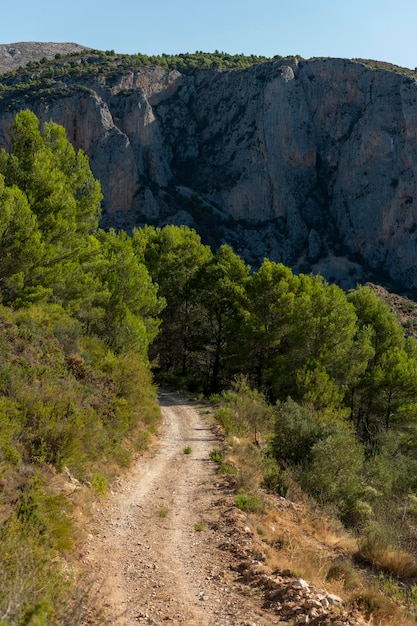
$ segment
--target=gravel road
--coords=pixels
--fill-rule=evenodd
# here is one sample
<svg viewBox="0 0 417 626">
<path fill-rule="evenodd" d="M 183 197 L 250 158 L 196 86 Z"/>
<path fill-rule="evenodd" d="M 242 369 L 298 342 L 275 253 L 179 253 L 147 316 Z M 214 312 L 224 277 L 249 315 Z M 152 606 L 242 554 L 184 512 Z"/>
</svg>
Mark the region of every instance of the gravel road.
<svg viewBox="0 0 417 626">
<path fill-rule="evenodd" d="M 210 418 L 176 395 L 164 393 L 159 397 L 163 419 L 158 444 L 148 456 L 140 459 L 130 476 L 119 481 L 115 490 L 98 509 L 90 524 L 90 532 L 83 559 L 96 580 L 96 600 L 102 607 L 103 619 L 108 623 L 120 626 L 131 626 L 141 624 L 183 624 L 199 626 L 261 626 L 280 623 L 276 616 L 262 609 L 262 598 L 258 591 L 240 582 L 234 568 L 239 552 L 250 540 L 250 530 L 245 528 L 241 513 L 232 507 L 230 495 L 216 475 L 216 465 L 210 459 L 210 451 L 219 446 Z M 186 447 L 192 448 L 189 454 L 183 453 Z"/>
</svg>

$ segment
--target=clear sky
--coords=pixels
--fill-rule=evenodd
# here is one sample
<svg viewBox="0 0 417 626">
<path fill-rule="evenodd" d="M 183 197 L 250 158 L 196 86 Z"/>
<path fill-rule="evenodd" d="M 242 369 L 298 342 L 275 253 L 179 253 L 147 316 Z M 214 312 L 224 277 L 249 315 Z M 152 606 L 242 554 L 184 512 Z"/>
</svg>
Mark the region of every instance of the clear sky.
<svg viewBox="0 0 417 626">
<path fill-rule="evenodd" d="M 64 3 L 56 0 L 3 0 L 0 21 L 0 44 L 29 41 L 73 42 L 101 50 L 113 49 L 117 52 L 154 54 L 202 51 L 206 52 L 219 51 L 270 56 L 299 54 L 305 58 L 321 56 L 376 59 L 415 69 L 417 65 L 417 0 L 285 0 L 150 0 L 68 0 Z"/>
</svg>

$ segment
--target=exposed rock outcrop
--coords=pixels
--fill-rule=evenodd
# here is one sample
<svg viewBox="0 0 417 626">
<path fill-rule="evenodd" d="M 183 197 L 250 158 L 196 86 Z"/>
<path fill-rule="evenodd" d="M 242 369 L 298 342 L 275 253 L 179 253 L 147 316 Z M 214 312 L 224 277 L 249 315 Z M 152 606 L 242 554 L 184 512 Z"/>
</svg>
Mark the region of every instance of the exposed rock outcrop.
<svg viewBox="0 0 417 626">
<path fill-rule="evenodd" d="M 287 59 L 257 65 L 245 70 L 189 70 L 183 73 L 152 67 L 63 77 L 54 83 L 48 95 L 0 105 L 0 144 L 7 145 L 7 129 L 17 108 L 29 105 L 43 119 L 52 119 L 66 127 L 70 140 L 89 154 L 93 171 L 101 181 L 105 198 L 103 224 L 129 228 L 141 223 L 188 223 L 195 226 L 210 244 L 227 241 L 254 266 L 266 256 L 305 271 L 316 270 L 348 287 L 368 276 L 395 283 L 397 289 L 412 291 L 417 289 L 417 81 L 412 72 L 372 67 L 365 62 L 334 59 L 302 61 Z"/>
<path fill-rule="evenodd" d="M 38 61 L 44 58 L 50 59 L 58 55 L 64 55 L 85 50 L 85 47 L 75 43 L 35 42 L 20 42 L 9 44 L 0 44 L 0 72 L 6 72 L 25 65 L 31 61 Z"/>
</svg>

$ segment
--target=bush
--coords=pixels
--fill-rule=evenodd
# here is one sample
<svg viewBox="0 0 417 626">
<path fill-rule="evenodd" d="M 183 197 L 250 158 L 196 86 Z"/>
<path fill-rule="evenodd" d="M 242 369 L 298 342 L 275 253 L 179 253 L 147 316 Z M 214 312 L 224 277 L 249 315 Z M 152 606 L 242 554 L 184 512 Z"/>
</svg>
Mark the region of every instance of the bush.
<svg viewBox="0 0 417 626">
<path fill-rule="evenodd" d="M 274 434 L 271 444 L 272 451 L 277 461 L 290 465 L 304 465 L 310 460 L 313 447 L 319 441 L 326 438 L 331 432 L 328 424 L 321 419 L 319 414 L 310 408 L 298 404 L 289 398 L 286 402 L 277 404 Z"/>
<path fill-rule="evenodd" d="M 238 427 L 237 423 L 236 418 L 232 411 L 229 407 L 220 407 L 215 413 L 215 417 L 217 420 L 225 430 L 227 434 L 234 434 L 236 435 L 241 434 L 242 430 Z"/>
<path fill-rule="evenodd" d="M 212 461 L 219 463 L 222 461 L 222 452 L 219 450 L 215 449 L 211 451 L 209 456 Z"/>
<path fill-rule="evenodd" d="M 38 471 L 24 488 L 18 499 L 16 512 L 17 518 L 23 527 L 29 528 L 33 537 L 38 537 L 44 545 L 62 551 L 71 549 L 73 536 L 73 526 L 70 514 L 71 510 L 70 501 L 62 494 L 53 495 L 46 490 L 45 479 Z"/>
<path fill-rule="evenodd" d="M 259 494 L 239 493 L 235 498 L 235 504 L 238 509 L 243 511 L 252 512 L 261 512 L 265 510 L 265 505 Z"/>
<path fill-rule="evenodd" d="M 366 510 L 365 519 L 368 515 L 370 509 L 365 504 L 361 507 L 358 502 L 362 491 L 360 475 L 364 460 L 363 448 L 357 442 L 352 432 L 340 430 L 319 441 L 312 447 L 309 461 L 304 467 L 300 474 L 301 485 L 309 494 L 314 496 L 321 504 L 330 503 L 336 505 L 345 521 L 351 524 L 363 520 L 361 516 Z"/>
<path fill-rule="evenodd" d="M 413 579 L 417 576 L 417 562 L 414 556 L 408 552 L 391 546 L 390 541 L 385 532 L 384 527 L 374 521 L 369 527 L 359 542 L 359 548 L 356 557 L 359 561 L 367 563 L 388 574 L 398 577 Z"/>
<path fill-rule="evenodd" d="M 69 589 L 63 573 L 57 567 L 53 559 L 53 554 L 46 550 L 39 537 L 34 537 L 26 521 L 12 517 L 0 529 L 0 573 L 2 592 L 0 596 L 0 616 L 8 617 L 6 624 L 25 624 L 56 625 L 60 624 L 59 613 L 59 608 L 69 597 Z M 36 615 L 37 621 L 33 621 Z"/>
<path fill-rule="evenodd" d="M 263 455 L 257 446 L 249 442 L 237 442 L 233 447 L 232 454 L 236 461 L 236 465 L 238 469 L 235 480 L 237 489 L 243 492 L 252 492 L 260 487 L 264 476 Z"/>
<path fill-rule="evenodd" d="M 224 408 L 231 412 L 226 414 L 228 423 L 233 427 L 236 433 L 243 432 L 253 436 L 255 442 L 258 443 L 258 434 L 265 436 L 270 430 L 270 426 L 272 422 L 273 412 L 263 395 L 258 391 L 250 387 L 247 380 L 244 376 L 239 376 L 233 384 L 233 389 L 223 393 L 223 402 Z M 223 425 L 227 431 L 227 426 Z"/>
<path fill-rule="evenodd" d="M 21 452 L 19 442 L 19 438 L 21 431 L 21 421 L 19 408 L 18 404 L 6 397 L 0 397 L 0 468 L 3 472 L 14 466 L 19 466 L 22 461 Z"/>
<path fill-rule="evenodd" d="M 234 475 L 237 473 L 237 469 L 230 463 L 226 462 L 222 462 L 220 465 L 219 470 L 219 474 L 224 475 Z"/>
<path fill-rule="evenodd" d="M 108 482 L 106 477 L 101 474 L 96 472 L 93 476 L 91 482 L 91 487 L 99 496 L 104 498 L 107 494 Z"/>
<path fill-rule="evenodd" d="M 338 581 L 342 583 L 345 589 L 354 589 L 358 584 L 358 575 L 351 559 L 344 557 L 340 557 L 331 563 L 326 576 L 326 580 L 331 581 Z"/>
<path fill-rule="evenodd" d="M 274 459 L 270 458 L 266 458 L 264 462 L 264 474 L 261 486 L 265 489 L 271 492 L 274 492 L 283 497 L 287 496 L 288 488 L 288 484 L 286 472 L 280 468 Z"/>
</svg>

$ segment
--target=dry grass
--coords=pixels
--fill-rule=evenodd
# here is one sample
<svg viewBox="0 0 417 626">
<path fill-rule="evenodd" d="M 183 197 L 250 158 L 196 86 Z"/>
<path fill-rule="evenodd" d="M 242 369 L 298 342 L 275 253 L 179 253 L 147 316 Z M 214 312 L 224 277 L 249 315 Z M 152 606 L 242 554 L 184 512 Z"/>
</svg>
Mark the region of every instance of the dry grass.
<svg viewBox="0 0 417 626">
<path fill-rule="evenodd" d="M 417 602 L 404 587 L 399 586 L 389 578 L 381 579 L 372 575 L 368 569 L 359 567 L 354 558 L 358 552 L 358 546 L 355 539 L 323 512 L 319 525 L 316 511 L 303 502 L 294 503 L 282 498 L 268 498 L 269 506 L 265 514 L 252 513 L 247 517 L 251 527 L 255 529 L 258 540 L 263 543 L 263 550 L 267 557 L 267 563 L 272 569 L 289 570 L 293 575 L 302 577 L 344 598 L 347 606 L 356 607 L 375 626 L 415 626 L 417 617 Z M 394 568 L 396 555 L 397 559 L 396 568 L 399 573 L 401 564 L 403 574 L 414 572 L 409 554 L 385 550 L 384 554 L 380 553 L 378 567 Z"/>
<path fill-rule="evenodd" d="M 249 493 L 257 491 L 259 488 L 263 478 L 263 474 L 262 465 L 260 459 L 260 451 L 251 443 L 244 440 L 240 440 L 236 438 L 232 438 L 228 441 L 223 459 L 223 463 L 229 466 L 237 469 L 236 473 L 234 477 L 237 489 Z"/>
<path fill-rule="evenodd" d="M 359 609 L 366 619 L 374 626 L 415 626 L 416 619 L 406 614 L 411 611 L 405 606 L 401 605 L 401 601 L 397 603 L 379 588 L 375 586 L 369 585 L 361 589 L 358 589 L 351 593 L 347 599 L 352 605 Z"/>
<path fill-rule="evenodd" d="M 273 569 L 288 570 L 294 575 L 302 577 L 344 598 L 347 606 L 356 607 L 373 626 L 415 626 L 417 619 L 417 591 L 415 601 L 404 587 L 388 579 L 381 578 L 367 566 L 363 567 L 364 562 L 371 564 L 381 572 L 405 578 L 417 577 L 417 562 L 411 555 L 402 551 L 390 549 L 370 540 L 361 542 L 344 528 L 331 512 L 322 511 L 294 483 L 289 489 L 289 497 L 285 498 L 265 494 L 266 510 L 247 513 L 248 521 L 267 558 L 267 565 Z M 237 470 L 237 490 L 259 490 L 262 479 L 256 451 L 248 454 L 248 444 L 242 439 L 238 441 L 231 441 L 224 454 L 224 461 L 232 463 Z M 390 581 L 388 589 L 384 581 Z M 359 555 L 363 565 L 358 560 Z"/>
<path fill-rule="evenodd" d="M 356 556 L 358 559 L 370 564 L 382 572 L 403 579 L 415 579 L 417 576 L 417 561 L 411 554 L 401 550 L 396 550 L 365 539 L 361 544 Z"/>
<path fill-rule="evenodd" d="M 292 503 L 282 498 L 278 500 L 273 498 L 269 498 L 269 507 L 265 515 L 253 515 L 251 520 L 252 526 L 256 528 L 257 534 L 268 547 L 268 564 L 274 569 L 287 569 L 316 583 L 323 585 L 327 576 L 330 564 L 341 554 L 346 554 L 350 557 L 350 551 L 356 546 L 351 537 L 332 530 L 329 519 L 319 531 L 315 526 L 313 518 L 309 518 L 304 505 Z"/>
</svg>

